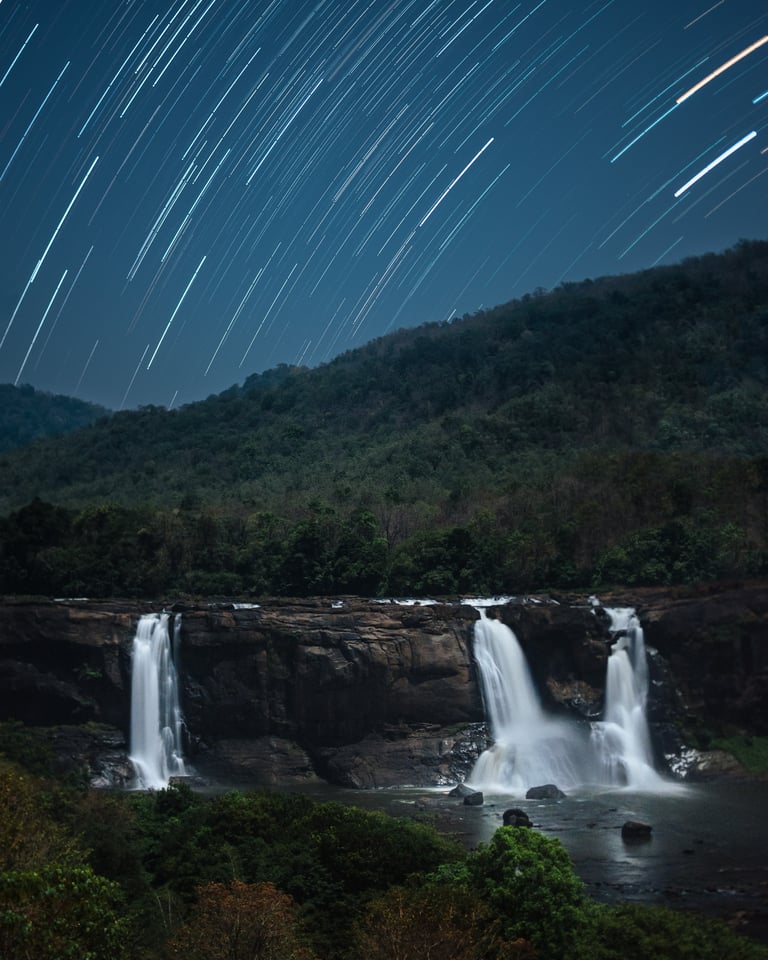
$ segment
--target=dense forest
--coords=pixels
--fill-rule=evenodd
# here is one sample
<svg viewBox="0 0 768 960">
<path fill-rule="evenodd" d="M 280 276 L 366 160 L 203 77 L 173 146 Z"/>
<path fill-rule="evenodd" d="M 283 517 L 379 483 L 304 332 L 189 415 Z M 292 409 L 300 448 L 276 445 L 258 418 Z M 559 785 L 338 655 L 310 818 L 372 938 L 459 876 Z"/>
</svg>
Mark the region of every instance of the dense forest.
<svg viewBox="0 0 768 960">
<path fill-rule="evenodd" d="M 438 957 L 448 960 L 753 960 L 767 960 L 768 949 L 735 934 L 724 922 L 656 907 L 602 905 L 588 898 L 561 843 L 526 827 L 500 827 L 489 842 L 470 852 L 425 821 L 390 816 L 295 794 L 234 791 L 206 798 L 182 784 L 151 793 L 114 793 L 88 790 L 76 781 L 55 776 L 41 741 L 17 724 L 0 724 L 0 955 L 6 960 L 279 960 L 399 960 Z"/>
<path fill-rule="evenodd" d="M 0 384 L 0 453 L 24 446 L 39 438 L 61 435 L 91 424 L 107 414 L 105 408 L 69 397 L 40 392 L 27 385 L 17 388 L 9 384 Z"/>
<path fill-rule="evenodd" d="M 768 242 L 743 242 L 731 250 L 633 274 L 565 284 L 462 319 L 398 331 L 314 369 L 277 367 L 215 396 L 170 412 L 153 406 L 108 415 L 65 436 L 37 441 L 0 457 L 0 592 L 103 596 L 456 593 L 691 582 L 765 575 L 768 562 Z"/>
</svg>

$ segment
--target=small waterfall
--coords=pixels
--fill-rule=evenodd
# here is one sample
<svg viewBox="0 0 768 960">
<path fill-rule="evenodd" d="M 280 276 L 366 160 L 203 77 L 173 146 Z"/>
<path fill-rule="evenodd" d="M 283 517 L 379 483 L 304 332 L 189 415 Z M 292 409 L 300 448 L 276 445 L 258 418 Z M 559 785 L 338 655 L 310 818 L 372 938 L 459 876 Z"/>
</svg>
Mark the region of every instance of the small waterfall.
<svg viewBox="0 0 768 960">
<path fill-rule="evenodd" d="M 493 792 L 523 793 L 532 786 L 553 782 L 562 787 L 576 787 L 582 780 L 582 772 L 588 761 L 589 741 L 577 726 L 548 716 L 544 713 L 533 684 L 523 652 L 513 632 L 498 620 L 488 619 L 483 609 L 475 626 L 475 657 L 479 668 L 485 705 L 494 745 L 478 758 L 470 778 L 472 785 Z"/>
<path fill-rule="evenodd" d="M 144 789 L 158 789 L 166 787 L 171 776 L 184 775 L 186 771 L 182 755 L 182 734 L 183 720 L 179 704 L 177 677 L 173 656 L 172 637 L 177 635 L 180 614 L 172 621 L 172 634 L 169 630 L 170 617 L 167 613 L 143 615 L 139 621 L 133 643 L 132 662 L 130 757 L 136 771 L 137 785 Z"/>
<path fill-rule="evenodd" d="M 488 619 L 483 608 L 475 625 L 474 655 L 479 670 L 486 712 L 494 744 L 479 757 L 469 779 L 472 786 L 492 792 L 522 795 L 531 787 L 551 782 L 566 790 L 585 786 L 628 787 L 638 790 L 662 790 L 668 785 L 655 771 L 645 710 L 648 690 L 648 669 L 642 629 L 633 609 L 605 609 L 611 619 L 611 633 L 616 637 L 607 666 L 604 718 L 588 726 L 550 717 L 543 710 L 533 684 L 525 657 L 513 632 L 500 621 Z"/>
<path fill-rule="evenodd" d="M 627 786 L 635 789 L 650 790 L 662 788 L 664 782 L 655 770 L 646 713 L 648 686 L 648 671 L 644 634 L 634 610 L 630 608 L 604 608 L 611 621 L 610 631 L 616 637 L 607 666 L 604 714 L 603 720 L 594 724 L 592 736 L 599 763 L 599 779 L 601 783 L 614 786 Z"/>
</svg>

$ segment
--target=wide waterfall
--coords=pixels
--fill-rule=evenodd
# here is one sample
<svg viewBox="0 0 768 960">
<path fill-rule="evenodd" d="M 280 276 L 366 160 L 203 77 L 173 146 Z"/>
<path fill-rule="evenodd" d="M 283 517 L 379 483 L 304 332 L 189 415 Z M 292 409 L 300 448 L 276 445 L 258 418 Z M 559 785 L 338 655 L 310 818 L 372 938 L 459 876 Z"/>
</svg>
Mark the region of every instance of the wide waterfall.
<svg viewBox="0 0 768 960">
<path fill-rule="evenodd" d="M 130 757 L 135 769 L 138 787 L 142 789 L 158 789 L 166 787 L 171 776 L 185 775 L 186 771 L 182 755 L 182 736 L 183 720 L 179 704 L 177 677 L 173 655 L 173 638 L 177 633 L 179 616 L 172 621 L 168 613 L 142 615 L 133 641 L 132 662 Z"/>
<path fill-rule="evenodd" d="M 549 716 L 542 707 L 534 687 L 525 656 L 512 630 L 498 620 L 487 619 L 483 609 L 475 626 L 475 653 L 493 745 L 479 757 L 469 779 L 472 785 L 492 793 L 524 794 L 530 787 L 552 783 L 565 790 L 583 787 L 625 787 L 642 790 L 662 789 L 666 784 L 654 769 L 645 709 L 648 689 L 648 672 L 643 633 L 633 609 L 605 609 L 611 619 L 611 633 L 617 636 L 608 659 L 603 720 L 588 725 Z"/>
</svg>

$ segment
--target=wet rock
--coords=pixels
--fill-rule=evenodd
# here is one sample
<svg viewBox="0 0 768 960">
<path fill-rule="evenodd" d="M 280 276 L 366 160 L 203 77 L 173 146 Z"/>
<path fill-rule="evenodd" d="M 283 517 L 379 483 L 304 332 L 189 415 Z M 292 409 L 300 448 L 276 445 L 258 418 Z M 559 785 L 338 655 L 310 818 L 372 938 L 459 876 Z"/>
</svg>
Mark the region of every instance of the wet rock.
<svg viewBox="0 0 768 960">
<path fill-rule="evenodd" d="M 651 840 L 652 826 L 646 823 L 639 821 L 626 821 L 622 826 L 621 831 L 622 839 L 626 842 L 644 842 Z"/>
<path fill-rule="evenodd" d="M 458 783 L 453 789 L 449 791 L 448 796 L 455 797 L 465 798 L 477 792 L 474 788 L 469 787 L 463 783 Z"/>
<path fill-rule="evenodd" d="M 475 791 L 463 797 L 463 804 L 467 806 L 481 806 L 484 802 L 484 794 L 480 791 Z"/>
<path fill-rule="evenodd" d="M 558 799 L 563 798 L 567 795 L 554 784 L 546 784 L 538 786 L 532 787 L 526 792 L 526 799 Z"/>
<path fill-rule="evenodd" d="M 748 777 L 750 772 L 742 765 L 728 752 L 721 750 L 714 750 L 702 751 L 691 748 L 684 748 L 677 753 L 665 756 L 671 771 L 681 779 L 693 781 L 706 781 L 716 779 L 732 778 L 739 779 Z"/>
<path fill-rule="evenodd" d="M 524 810 L 517 808 L 511 808 L 503 812 L 503 825 L 517 827 L 532 827 L 531 821 L 528 815 Z"/>
</svg>

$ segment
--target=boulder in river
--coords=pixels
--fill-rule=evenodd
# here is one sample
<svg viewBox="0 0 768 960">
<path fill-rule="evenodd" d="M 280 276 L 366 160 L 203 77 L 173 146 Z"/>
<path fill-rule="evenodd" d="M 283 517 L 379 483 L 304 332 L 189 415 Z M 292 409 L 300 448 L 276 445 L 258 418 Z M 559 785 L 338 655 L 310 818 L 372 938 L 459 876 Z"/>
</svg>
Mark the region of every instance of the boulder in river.
<svg viewBox="0 0 768 960">
<path fill-rule="evenodd" d="M 474 791 L 464 796 L 463 801 L 464 805 L 471 806 L 479 806 L 484 804 L 484 797 L 482 791 Z"/>
<path fill-rule="evenodd" d="M 630 820 L 625 822 L 621 827 L 622 839 L 626 842 L 641 842 L 651 840 L 652 826 L 643 822 Z"/>
<path fill-rule="evenodd" d="M 530 828 L 532 824 L 528 815 L 524 810 L 517 808 L 513 808 L 506 810 L 503 814 L 503 826 L 526 827 Z"/>
<path fill-rule="evenodd" d="M 563 798 L 567 795 L 554 784 L 545 784 L 529 788 L 526 794 L 526 799 L 558 799 Z"/>
</svg>

